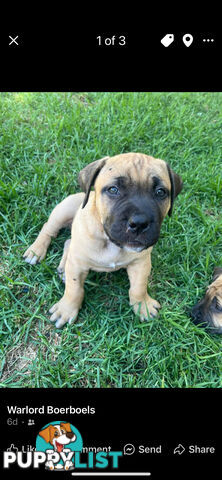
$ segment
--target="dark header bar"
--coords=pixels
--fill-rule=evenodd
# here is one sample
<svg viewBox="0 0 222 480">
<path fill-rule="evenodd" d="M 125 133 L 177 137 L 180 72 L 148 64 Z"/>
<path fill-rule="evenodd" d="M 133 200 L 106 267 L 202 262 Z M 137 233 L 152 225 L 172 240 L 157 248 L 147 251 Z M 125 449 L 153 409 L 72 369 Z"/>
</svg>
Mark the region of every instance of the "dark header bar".
<svg viewBox="0 0 222 480">
<path fill-rule="evenodd" d="M 117 90 L 126 91 L 168 91 L 204 91 L 221 90 L 220 76 L 218 72 L 219 59 L 221 55 L 221 40 L 219 32 L 206 30 L 196 31 L 188 29 L 176 30 L 171 26 L 165 30 L 152 26 L 148 28 L 138 24 L 133 28 L 127 28 L 125 23 L 122 28 L 82 28 L 80 24 L 73 28 L 61 29 L 55 27 L 24 29 L 18 27 L 9 28 L 0 34 L 0 39 L 2 58 L 2 65 L 0 83 L 1 90 L 49 91 L 78 90 L 113 91 Z"/>
</svg>

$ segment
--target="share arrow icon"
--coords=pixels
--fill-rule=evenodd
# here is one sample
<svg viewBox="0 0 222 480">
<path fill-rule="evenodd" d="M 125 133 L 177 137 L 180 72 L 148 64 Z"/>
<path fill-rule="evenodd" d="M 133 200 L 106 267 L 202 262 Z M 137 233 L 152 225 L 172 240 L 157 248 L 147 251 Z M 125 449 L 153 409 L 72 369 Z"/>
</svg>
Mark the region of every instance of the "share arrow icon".
<svg viewBox="0 0 222 480">
<path fill-rule="evenodd" d="M 178 454 L 180 455 L 184 453 L 185 451 L 185 449 L 183 445 L 181 444 L 179 444 L 174 450 L 174 454 Z"/>
</svg>

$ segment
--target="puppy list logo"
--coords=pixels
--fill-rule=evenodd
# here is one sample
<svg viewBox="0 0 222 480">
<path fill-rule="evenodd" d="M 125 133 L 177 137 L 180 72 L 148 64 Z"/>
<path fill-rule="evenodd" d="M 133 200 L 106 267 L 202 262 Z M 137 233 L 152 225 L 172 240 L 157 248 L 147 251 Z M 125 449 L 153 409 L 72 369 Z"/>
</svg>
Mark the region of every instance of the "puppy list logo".
<svg viewBox="0 0 222 480">
<path fill-rule="evenodd" d="M 37 469 L 44 464 L 46 470 L 56 470 L 64 471 L 76 469 L 81 469 L 85 470 L 94 468 L 103 469 L 109 466 L 117 470 L 122 452 L 108 452 L 100 451 L 96 453 L 92 451 L 88 451 L 87 456 L 87 460 L 81 458 L 83 446 L 83 441 L 80 433 L 76 427 L 64 421 L 54 421 L 44 426 L 38 434 L 36 440 L 36 447 L 35 451 L 13 451 L 9 449 L 4 453 L 4 468 L 9 469 L 13 464 L 23 469 L 32 468 Z"/>
<path fill-rule="evenodd" d="M 79 431 L 74 426 L 69 423 L 63 422 L 53 422 L 46 425 L 39 433 L 36 440 L 36 451 L 45 452 L 47 459 L 45 463 L 45 468 L 51 470 L 70 470 L 74 469 L 74 464 L 72 460 L 73 452 L 79 452 L 82 450 L 83 444 L 82 438 Z"/>
</svg>

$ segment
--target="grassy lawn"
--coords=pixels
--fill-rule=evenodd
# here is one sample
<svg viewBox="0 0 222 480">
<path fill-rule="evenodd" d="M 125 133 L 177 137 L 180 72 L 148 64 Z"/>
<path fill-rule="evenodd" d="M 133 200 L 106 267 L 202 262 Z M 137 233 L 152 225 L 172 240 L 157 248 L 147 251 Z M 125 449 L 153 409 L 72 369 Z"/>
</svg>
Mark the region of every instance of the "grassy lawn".
<svg viewBox="0 0 222 480">
<path fill-rule="evenodd" d="M 1 386 L 6 387 L 202 387 L 222 387 L 222 337 L 210 334 L 193 324 L 189 316 L 190 309 L 203 294 L 211 278 L 214 266 L 222 266 L 222 221 L 221 217 L 222 197 L 221 139 L 222 135 L 222 93 L 2 93 L 0 97 L 0 196 L 1 228 L 0 298 Z M 165 159 L 184 180 L 184 189 L 176 200 L 173 215 L 164 220 L 159 241 L 153 250 L 152 261 L 153 266 L 148 292 L 163 305 L 159 317 L 151 322 L 143 323 L 135 316 L 128 302 L 128 279 L 125 269 L 112 273 L 90 273 L 85 284 L 85 300 L 76 323 L 58 330 L 49 321 L 48 309 L 63 295 L 64 286 L 56 273 L 65 240 L 70 234 L 64 229 L 58 238 L 53 240 L 45 261 L 35 267 L 23 262 L 22 254 L 35 238 L 54 206 L 68 195 L 79 191 L 77 176 L 80 169 L 95 159 L 128 151 L 138 151 Z"/>
</svg>

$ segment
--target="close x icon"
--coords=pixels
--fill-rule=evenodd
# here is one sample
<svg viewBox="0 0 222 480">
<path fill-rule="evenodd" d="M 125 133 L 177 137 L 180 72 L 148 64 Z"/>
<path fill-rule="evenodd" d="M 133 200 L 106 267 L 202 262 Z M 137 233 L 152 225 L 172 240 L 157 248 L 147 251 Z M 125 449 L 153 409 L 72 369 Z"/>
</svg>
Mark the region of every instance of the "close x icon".
<svg viewBox="0 0 222 480">
<path fill-rule="evenodd" d="M 18 47 L 19 43 L 19 36 L 17 35 L 9 35 L 9 46 L 13 45 L 17 45 Z"/>
</svg>

